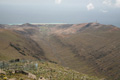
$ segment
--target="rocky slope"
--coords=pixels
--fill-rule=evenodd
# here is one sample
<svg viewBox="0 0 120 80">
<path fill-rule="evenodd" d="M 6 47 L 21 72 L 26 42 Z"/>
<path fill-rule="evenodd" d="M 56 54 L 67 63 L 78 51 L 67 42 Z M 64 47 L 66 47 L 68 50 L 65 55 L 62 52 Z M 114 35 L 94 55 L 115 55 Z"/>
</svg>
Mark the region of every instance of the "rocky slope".
<svg viewBox="0 0 120 80">
<path fill-rule="evenodd" d="M 70 69 L 68 68 L 66 68 L 54 63 L 43 61 L 35 61 L 29 60 L 31 61 L 27 60 L 21 60 L 18 62 L 4 62 L 5 66 L 4 64 L 4 67 L 0 65 L 0 67 L 3 67 L 2 70 L 0 69 L 0 80 L 5 80 L 6 77 L 7 79 L 8 80 L 104 80 L 104 78 L 98 78 L 95 76 L 91 76 L 84 74 L 81 73 Z M 4 76 L 2 75 L 1 74 L 4 74 Z"/>
<path fill-rule="evenodd" d="M 36 42 L 29 38 L 24 38 L 26 37 L 19 35 L 21 34 L 17 34 L 17 33 L 10 30 L 2 29 L 0 29 L 0 60 L 7 60 L 20 58 L 21 59 L 40 59 L 38 60 L 43 59 L 45 59 L 43 50 L 42 49 Z"/>
</svg>

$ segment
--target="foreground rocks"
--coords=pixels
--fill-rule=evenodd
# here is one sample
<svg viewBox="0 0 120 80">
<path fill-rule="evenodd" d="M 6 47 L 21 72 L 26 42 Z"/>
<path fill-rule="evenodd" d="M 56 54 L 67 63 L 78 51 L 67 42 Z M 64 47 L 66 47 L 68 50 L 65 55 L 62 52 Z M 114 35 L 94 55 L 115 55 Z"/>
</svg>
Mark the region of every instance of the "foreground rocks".
<svg viewBox="0 0 120 80">
<path fill-rule="evenodd" d="M 17 74 L 27 75 L 25 76 L 29 78 L 29 79 L 24 79 L 27 80 L 31 80 L 32 79 L 33 80 L 37 80 L 37 79 L 36 75 L 33 74 L 26 71 L 20 70 L 12 70 L 7 73 L 10 74 L 10 76 Z M 8 79 L 5 71 L 4 71 L 0 69 L 0 78 L 2 78 L 4 80 L 19 80 L 16 78 L 12 78 Z M 21 78 L 20 80 L 25 80 Z M 42 79 L 42 80 L 46 80 L 44 79 Z M 21 77 L 21 76 L 20 75 L 20 77 Z M 40 80 L 41 80 L 41 79 L 40 79 Z"/>
<path fill-rule="evenodd" d="M 0 74 L 6 74 L 6 72 L 0 69 Z"/>
<path fill-rule="evenodd" d="M 31 78 L 35 80 L 37 79 L 36 75 L 32 74 L 33 73 L 28 73 L 28 78 Z"/>
<path fill-rule="evenodd" d="M 43 77 L 41 77 L 37 80 L 48 80 Z"/>
<path fill-rule="evenodd" d="M 15 78 L 10 78 L 12 79 L 7 79 L 10 80 L 18 80 Z"/>
</svg>

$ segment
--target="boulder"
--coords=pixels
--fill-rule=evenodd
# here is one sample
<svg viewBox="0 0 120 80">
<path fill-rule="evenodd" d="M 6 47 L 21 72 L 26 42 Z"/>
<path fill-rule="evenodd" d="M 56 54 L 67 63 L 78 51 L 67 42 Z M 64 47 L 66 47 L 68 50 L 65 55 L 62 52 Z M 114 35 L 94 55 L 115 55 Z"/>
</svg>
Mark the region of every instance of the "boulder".
<svg viewBox="0 0 120 80">
<path fill-rule="evenodd" d="M 46 80 L 44 77 L 40 77 L 38 80 Z"/>
<path fill-rule="evenodd" d="M 28 73 L 28 78 L 31 78 L 36 80 L 37 79 L 36 75 L 32 74 L 33 73 Z"/>
<path fill-rule="evenodd" d="M 15 70 L 15 73 L 20 73 L 26 75 L 30 74 L 29 73 L 25 71 L 21 70 Z"/>
<path fill-rule="evenodd" d="M 0 69 L 0 74 L 6 74 L 6 72 Z"/>
<path fill-rule="evenodd" d="M 11 70 L 13 69 L 9 70 L 9 74 L 15 74 L 15 70 Z"/>
<path fill-rule="evenodd" d="M 18 80 L 15 78 L 10 78 L 12 79 L 7 79 L 10 80 Z"/>
</svg>

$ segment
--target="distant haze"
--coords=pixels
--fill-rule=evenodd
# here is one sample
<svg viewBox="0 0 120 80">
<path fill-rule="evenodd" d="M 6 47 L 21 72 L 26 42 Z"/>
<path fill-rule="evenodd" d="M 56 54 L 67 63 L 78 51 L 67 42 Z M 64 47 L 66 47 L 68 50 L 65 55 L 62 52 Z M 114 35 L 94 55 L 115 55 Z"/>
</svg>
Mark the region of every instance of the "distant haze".
<svg viewBox="0 0 120 80">
<path fill-rule="evenodd" d="M 96 19 L 99 23 L 106 24 L 111 24 L 120 27 L 120 0 L 0 0 L 0 24 L 4 24 L 27 23 L 67 23 L 74 24 L 83 23 L 92 22 L 96 22 Z"/>
</svg>

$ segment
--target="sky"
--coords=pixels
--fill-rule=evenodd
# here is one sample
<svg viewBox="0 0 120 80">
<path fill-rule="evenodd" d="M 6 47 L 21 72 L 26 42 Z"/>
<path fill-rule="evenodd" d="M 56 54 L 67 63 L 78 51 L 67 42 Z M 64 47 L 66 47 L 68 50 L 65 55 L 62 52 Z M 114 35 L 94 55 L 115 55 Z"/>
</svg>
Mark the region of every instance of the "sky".
<svg viewBox="0 0 120 80">
<path fill-rule="evenodd" d="M 113 25 L 120 27 L 120 0 L 0 0 L 0 24 L 12 24 L 29 23 L 62 23 L 77 24 L 81 23 L 96 22 L 96 21 L 102 24 L 106 24 Z"/>
</svg>

